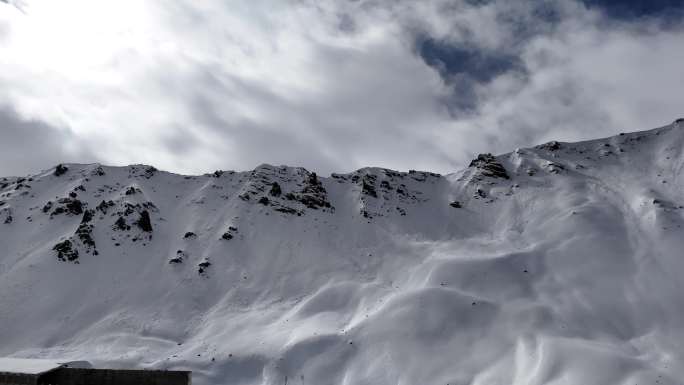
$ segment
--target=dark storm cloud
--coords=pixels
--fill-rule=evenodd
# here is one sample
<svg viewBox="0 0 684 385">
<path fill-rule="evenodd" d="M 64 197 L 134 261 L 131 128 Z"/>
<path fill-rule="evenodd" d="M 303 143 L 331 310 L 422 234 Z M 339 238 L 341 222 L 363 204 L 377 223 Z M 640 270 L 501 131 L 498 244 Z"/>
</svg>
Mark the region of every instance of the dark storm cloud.
<svg viewBox="0 0 684 385">
<path fill-rule="evenodd" d="M 508 71 L 523 69 L 519 56 L 498 52 L 483 50 L 477 47 L 456 46 L 447 42 L 443 42 L 430 38 L 418 40 L 418 52 L 422 59 L 430 66 L 436 69 L 447 82 L 455 76 L 464 75 L 478 82 L 486 83 L 499 75 Z"/>
<path fill-rule="evenodd" d="M 581 0 L 588 8 L 597 8 L 604 12 L 611 17 L 623 19 L 636 19 L 646 17 L 677 18 L 683 17 L 684 3 L 680 0 Z"/>
<path fill-rule="evenodd" d="M 485 86 L 488 82 L 509 71 L 524 73 L 525 69 L 519 56 L 503 52 L 483 49 L 476 47 L 459 46 L 449 42 L 441 41 L 428 37 L 418 37 L 416 44 L 417 54 L 424 60 L 426 64 L 438 71 L 444 82 L 453 87 L 453 91 L 445 101 L 451 113 L 456 117 L 461 113 L 472 113 L 479 105 L 476 91 L 477 87 Z"/>
<path fill-rule="evenodd" d="M 67 130 L 54 127 L 39 121 L 21 119 L 14 111 L 6 107 L 0 107 L 0 160 L 0 176 L 13 175 L 21 176 L 28 173 L 48 168 L 62 162 L 77 162 L 81 163 L 94 162 L 95 158 L 89 151 L 80 147 L 75 136 Z"/>
</svg>

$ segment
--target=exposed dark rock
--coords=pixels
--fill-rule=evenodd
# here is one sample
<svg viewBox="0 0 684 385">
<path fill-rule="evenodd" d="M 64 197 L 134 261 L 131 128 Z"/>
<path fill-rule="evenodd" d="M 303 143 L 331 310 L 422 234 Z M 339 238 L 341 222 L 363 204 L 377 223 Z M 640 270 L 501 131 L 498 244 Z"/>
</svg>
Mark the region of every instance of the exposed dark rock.
<svg viewBox="0 0 684 385">
<path fill-rule="evenodd" d="M 211 264 L 208 260 L 204 259 L 201 263 L 198 264 L 198 273 L 201 274 L 205 273 L 207 269 L 211 266 Z"/>
<path fill-rule="evenodd" d="M 289 192 L 284 195 L 285 200 L 298 202 L 311 209 L 323 209 L 328 208 L 333 209 L 330 203 L 327 199 L 327 192 L 315 173 L 309 173 L 303 183 L 301 192 Z M 294 208 L 274 203 L 274 210 L 282 213 L 291 214 L 302 215 L 302 211 Z M 272 183 L 270 194 L 274 196 L 280 195 L 282 191 L 280 187 L 277 183 Z"/>
<path fill-rule="evenodd" d="M 81 223 L 86 223 L 90 222 L 93 218 L 94 214 L 94 210 L 91 210 L 89 209 L 84 211 L 83 216 Z"/>
<path fill-rule="evenodd" d="M 115 206 L 115 204 L 112 200 L 106 201 L 103 200 L 97 207 L 96 205 L 96 209 L 104 214 L 108 211 L 108 208 Z"/>
<path fill-rule="evenodd" d="M 104 176 L 105 174 L 105 172 L 101 166 L 97 166 L 91 173 L 91 175 L 96 176 Z"/>
<path fill-rule="evenodd" d="M 94 241 L 92 237 L 92 232 L 94 228 L 93 225 L 86 223 L 81 223 L 76 231 L 76 234 L 83 244 L 91 248 L 95 248 L 96 246 Z"/>
<path fill-rule="evenodd" d="M 311 185 L 320 185 L 320 182 L 318 178 L 317 179 L 317 174 L 314 172 L 313 172 L 309 174 L 308 180 L 308 184 Z"/>
<path fill-rule="evenodd" d="M 538 146 L 538 148 L 549 151 L 556 151 L 560 149 L 561 148 L 561 144 L 559 142 L 555 141 L 551 141 L 551 142 L 546 143 Z"/>
<path fill-rule="evenodd" d="M 80 186 L 76 186 L 73 190 L 74 191 L 80 191 L 85 192 L 86 190 L 84 186 L 82 185 L 78 185 Z"/>
<path fill-rule="evenodd" d="M 149 213 L 146 209 L 140 213 L 140 217 L 139 218 L 135 223 L 142 231 L 148 232 L 152 232 L 153 230 Z"/>
<path fill-rule="evenodd" d="M 375 187 L 375 183 L 376 177 L 372 175 L 365 175 L 362 180 L 362 194 L 377 198 L 377 193 Z"/>
<path fill-rule="evenodd" d="M 281 187 L 280 186 L 277 182 L 273 182 L 270 189 L 269 194 L 270 195 L 274 197 L 279 197 L 282 193 Z"/>
<path fill-rule="evenodd" d="M 123 213 L 124 216 L 128 216 L 136 212 L 137 212 L 140 207 L 138 204 L 134 204 L 127 202 L 126 201 L 125 206 Z"/>
<path fill-rule="evenodd" d="M 75 215 L 80 215 L 83 211 L 83 205 L 81 201 L 76 199 L 73 199 L 66 203 L 66 207 L 69 213 Z"/>
<path fill-rule="evenodd" d="M 54 251 L 57 251 L 57 256 L 60 261 L 77 261 L 79 257 L 78 250 L 74 248 L 72 242 L 68 239 L 56 244 L 53 248 Z"/>
<path fill-rule="evenodd" d="M 186 256 L 186 254 L 181 250 L 177 250 L 176 256 L 172 258 L 169 260 L 169 264 L 179 264 L 183 263 L 184 259 Z"/>
<path fill-rule="evenodd" d="M 60 176 L 64 174 L 68 171 L 68 167 L 62 164 L 58 164 L 55 169 L 54 174 L 54 175 L 59 177 Z"/>
<path fill-rule="evenodd" d="M 42 211 L 43 213 L 47 213 L 51 210 L 53 206 L 53 202 L 51 201 L 49 201 L 43 206 Z"/>
<path fill-rule="evenodd" d="M 10 214 L 8 214 L 5 219 L 4 222 L 4 224 L 11 224 L 13 221 L 13 216 Z"/>
<path fill-rule="evenodd" d="M 80 200 L 71 198 L 60 198 L 57 202 L 61 206 L 56 207 L 54 211 L 49 215 L 52 217 L 56 215 L 64 214 L 71 215 L 81 215 L 83 212 L 83 204 Z"/>
<path fill-rule="evenodd" d="M 225 172 L 221 170 L 217 170 L 211 175 L 215 178 L 220 178 L 224 173 Z"/>
<path fill-rule="evenodd" d="M 221 238 L 221 239 L 226 240 L 230 240 L 234 238 L 234 233 L 235 235 L 238 231 L 237 227 L 231 226 L 229 226 L 228 231 L 223 234 Z"/>
<path fill-rule="evenodd" d="M 150 179 L 152 177 L 156 174 L 158 170 L 155 167 L 151 166 L 147 166 L 144 171 L 143 175 L 146 179 Z"/>
<path fill-rule="evenodd" d="M 258 201 L 259 204 L 266 205 L 266 207 L 269 203 L 270 202 L 268 198 L 266 197 L 261 197 Z"/>
<path fill-rule="evenodd" d="M 78 197 L 77 196 L 77 193 L 73 191 L 69 192 L 69 197 L 74 198 Z"/>
<path fill-rule="evenodd" d="M 120 216 L 115 222 L 113 227 L 115 230 L 119 230 L 124 231 L 130 230 L 131 226 L 127 224 L 125 218 Z"/>
<path fill-rule="evenodd" d="M 291 214 L 299 216 L 301 216 L 302 213 L 300 211 L 290 207 L 284 206 L 279 206 L 274 209 L 275 211 L 280 212 L 287 214 Z"/>
<path fill-rule="evenodd" d="M 314 209 L 325 208 L 330 208 L 332 207 L 330 203 L 327 199 L 327 192 L 315 173 L 310 173 L 305 181 L 304 186 L 300 193 L 287 193 L 285 196 L 286 199 L 300 202 L 308 208 Z"/>
<path fill-rule="evenodd" d="M 298 197 L 298 201 L 303 204 L 307 207 L 312 209 L 325 208 L 330 208 L 331 205 L 325 198 L 318 195 L 301 195 Z"/>
<path fill-rule="evenodd" d="M 150 210 L 154 212 L 158 211 L 158 210 L 155 204 L 151 202 L 147 201 L 149 202 L 146 202 L 142 203 L 142 207 L 143 207 L 146 209 Z"/>
<path fill-rule="evenodd" d="M 498 162 L 494 156 L 488 153 L 486 154 L 479 154 L 477 158 L 470 163 L 469 167 L 474 167 L 478 168 L 483 176 L 497 178 L 510 179 L 505 169 L 502 164 Z"/>
<path fill-rule="evenodd" d="M 125 191 L 125 195 L 130 196 L 128 195 L 133 195 L 138 193 L 142 191 L 141 190 L 133 186 L 131 186 Z"/>
<path fill-rule="evenodd" d="M 458 201 L 454 201 L 449 204 L 449 205 L 454 208 L 462 208 L 462 204 Z"/>
<path fill-rule="evenodd" d="M 193 232 L 186 232 L 183 237 L 184 239 L 195 238 L 197 237 L 195 233 Z"/>
</svg>

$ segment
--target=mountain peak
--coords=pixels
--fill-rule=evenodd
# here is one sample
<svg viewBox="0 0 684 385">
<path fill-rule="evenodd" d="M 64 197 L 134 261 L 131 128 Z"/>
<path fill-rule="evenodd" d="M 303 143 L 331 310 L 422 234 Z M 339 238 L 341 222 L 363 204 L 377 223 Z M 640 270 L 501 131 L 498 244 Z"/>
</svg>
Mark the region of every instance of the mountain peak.
<svg viewBox="0 0 684 385">
<path fill-rule="evenodd" d="M 522 382 L 549 383 L 560 377 L 571 383 L 645 383 L 655 378 L 674 384 L 684 373 L 684 350 L 670 343 L 682 334 L 681 319 L 682 228 L 684 224 L 683 121 L 658 129 L 575 143 L 551 142 L 497 156 L 482 153 L 462 171 L 447 175 L 411 170 L 406 172 L 370 167 L 325 178 L 300 167 L 261 165 L 248 172 L 223 171 L 197 176 L 176 175 L 145 165 L 117 166 L 62 164 L 28 177 L 0 179 L 0 355 L 81 359 L 119 365 L 138 363 L 154 369 L 180 368 L 195 370 L 194 384 L 211 384 L 233 379 L 244 384 L 279 384 L 297 378 L 313 383 L 469 383 L 487 379 L 531 379 Z M 618 377 L 608 368 L 622 367 Z M 661 357 L 671 357 L 667 369 Z"/>
</svg>

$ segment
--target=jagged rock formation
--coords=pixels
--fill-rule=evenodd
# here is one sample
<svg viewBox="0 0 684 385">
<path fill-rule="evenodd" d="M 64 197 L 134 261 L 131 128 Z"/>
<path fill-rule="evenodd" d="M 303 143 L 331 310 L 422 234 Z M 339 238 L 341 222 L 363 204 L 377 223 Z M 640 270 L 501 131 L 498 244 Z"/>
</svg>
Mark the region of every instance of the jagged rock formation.
<svg viewBox="0 0 684 385">
<path fill-rule="evenodd" d="M 479 154 L 477 158 L 470 163 L 469 167 L 473 167 L 477 168 L 482 176 L 496 178 L 510 179 L 503 165 L 491 154 Z"/>
</svg>

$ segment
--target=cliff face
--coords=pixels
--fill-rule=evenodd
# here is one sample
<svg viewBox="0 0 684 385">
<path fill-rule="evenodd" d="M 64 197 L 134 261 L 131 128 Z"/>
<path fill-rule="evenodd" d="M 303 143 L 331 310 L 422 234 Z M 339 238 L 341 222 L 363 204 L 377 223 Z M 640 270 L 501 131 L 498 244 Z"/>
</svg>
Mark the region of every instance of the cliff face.
<svg viewBox="0 0 684 385">
<path fill-rule="evenodd" d="M 219 171 L 201 176 L 178 176 L 146 166 L 113 167 L 67 164 L 28 177 L 0 179 L 0 355 L 87 359 L 97 364 L 194 370 L 196 384 L 476 384 L 675 383 L 684 376 L 684 280 L 684 230 L 684 121 L 658 129 L 580 143 L 551 143 L 498 156 L 482 153 L 466 170 L 448 175 L 369 168 L 323 177 L 301 168 L 263 165 L 250 172 Z"/>
</svg>

